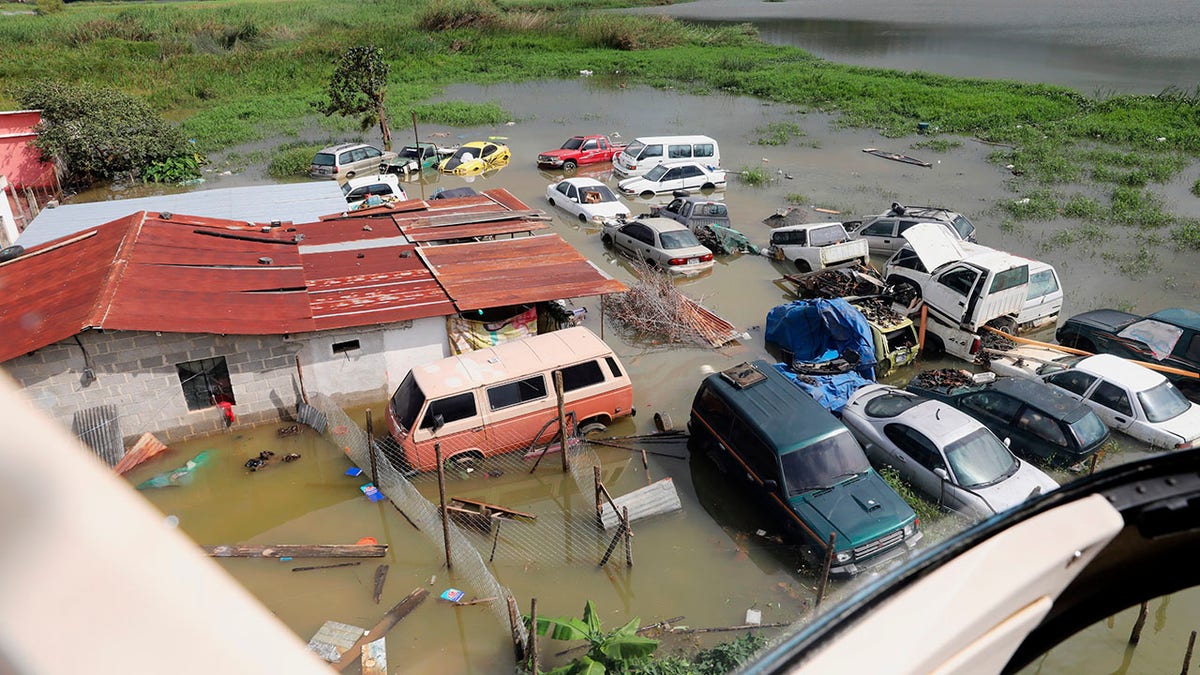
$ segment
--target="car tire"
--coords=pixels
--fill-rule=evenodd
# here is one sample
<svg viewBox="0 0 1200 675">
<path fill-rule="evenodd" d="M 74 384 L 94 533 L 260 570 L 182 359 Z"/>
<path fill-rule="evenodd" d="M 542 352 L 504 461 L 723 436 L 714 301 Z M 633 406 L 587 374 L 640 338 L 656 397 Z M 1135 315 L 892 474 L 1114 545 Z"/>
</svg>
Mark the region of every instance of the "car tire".
<svg viewBox="0 0 1200 675">
<path fill-rule="evenodd" d="M 886 280 L 886 283 L 894 287 L 898 290 L 902 287 L 910 289 L 914 296 L 914 297 L 919 299 L 923 297 L 920 286 L 911 280 L 903 277 L 893 275 Z"/>
<path fill-rule="evenodd" d="M 587 223 L 588 219 L 586 215 L 582 213 L 581 212 L 578 216 L 579 220 L 583 223 Z"/>
<path fill-rule="evenodd" d="M 716 186 L 712 183 L 706 183 L 701 186 L 701 192 L 711 192 L 716 190 Z"/>
<path fill-rule="evenodd" d="M 811 265 L 806 261 L 802 259 L 797 259 L 794 264 L 798 272 L 803 274 L 811 272 Z"/>
<path fill-rule="evenodd" d="M 613 240 L 611 236 L 607 234 L 601 236 L 601 241 L 604 246 L 613 246 Z"/>
<path fill-rule="evenodd" d="M 347 172 L 346 177 L 348 180 L 353 178 L 356 176 L 356 172 L 350 171 L 352 172 Z"/>
<path fill-rule="evenodd" d="M 563 164 L 563 171 L 575 171 L 578 166 L 576 162 L 572 160 L 566 160 Z"/>
<path fill-rule="evenodd" d="M 945 348 L 944 343 L 941 338 L 931 332 L 927 332 L 925 338 L 925 344 L 922 349 L 923 354 L 933 357 L 941 356 L 945 354 Z"/>
<path fill-rule="evenodd" d="M 640 197 L 647 199 L 653 198 L 656 195 L 653 191 L 648 190 L 641 192 Z"/>
<path fill-rule="evenodd" d="M 551 207 L 555 206 L 555 200 L 552 198 L 548 198 L 548 202 Z"/>
<path fill-rule="evenodd" d="M 587 436 L 598 433 L 601 433 L 607 430 L 607 425 L 602 422 L 593 420 L 593 421 L 586 422 L 579 426 L 578 431 L 579 435 L 583 436 Z"/>
</svg>

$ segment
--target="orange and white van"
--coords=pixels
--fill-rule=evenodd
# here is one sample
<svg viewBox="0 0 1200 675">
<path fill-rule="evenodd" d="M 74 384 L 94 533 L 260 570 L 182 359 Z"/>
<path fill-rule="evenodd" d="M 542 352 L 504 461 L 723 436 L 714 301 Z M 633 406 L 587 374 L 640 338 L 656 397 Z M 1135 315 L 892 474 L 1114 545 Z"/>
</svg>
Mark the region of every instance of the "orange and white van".
<svg viewBox="0 0 1200 675">
<path fill-rule="evenodd" d="M 565 413 L 573 414 L 582 433 L 600 430 L 618 418 L 634 414 L 631 382 L 625 369 L 608 345 L 586 327 L 573 327 L 443 359 L 413 368 L 390 399 L 387 414 L 390 434 L 402 450 L 408 468 L 423 472 L 437 467 L 434 443 L 440 443 L 444 462 L 478 459 L 529 447 L 533 442 L 548 442 L 557 432 L 557 402 L 553 373 L 562 371 Z"/>
</svg>

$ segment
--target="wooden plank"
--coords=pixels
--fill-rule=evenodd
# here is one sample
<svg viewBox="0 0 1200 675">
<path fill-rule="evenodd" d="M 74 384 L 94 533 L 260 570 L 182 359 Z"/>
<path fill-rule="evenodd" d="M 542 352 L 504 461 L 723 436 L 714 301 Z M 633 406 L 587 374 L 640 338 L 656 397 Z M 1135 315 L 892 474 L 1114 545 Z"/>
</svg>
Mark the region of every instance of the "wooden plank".
<svg viewBox="0 0 1200 675">
<path fill-rule="evenodd" d="M 1092 353 L 1058 344 L 1048 343 L 1006 333 L 994 327 L 984 325 L 984 329 L 1002 336 L 1007 339 L 1017 343 L 1043 347 L 1069 354 L 1085 356 L 1092 356 Z M 1178 375 L 1193 378 L 1200 378 L 1200 373 L 1168 366 L 1161 364 L 1133 359 L 1124 359 L 1127 361 L 1159 372 Z"/>
<path fill-rule="evenodd" d="M 536 515 L 523 512 L 501 506 L 480 501 L 461 497 L 451 497 L 451 501 L 460 503 L 469 506 L 474 506 L 481 510 L 486 509 L 497 514 L 512 517 L 518 517 L 536 520 Z"/>
<path fill-rule="evenodd" d="M 386 554 L 388 546 L 383 544 L 365 545 L 336 545 L 314 544 L 307 545 L 278 544 L 274 545 L 207 545 L 200 547 L 211 557 L 256 557 L 269 558 L 298 557 L 317 558 L 360 557 L 382 557 Z"/>
<path fill-rule="evenodd" d="M 377 605 L 380 601 L 383 588 L 389 568 L 389 566 L 385 564 L 381 564 L 376 569 L 374 577 L 374 583 L 373 600 Z"/>
<path fill-rule="evenodd" d="M 387 663 L 385 638 L 381 638 L 362 646 L 361 663 L 362 675 L 387 675 Z"/>
<path fill-rule="evenodd" d="M 613 499 L 617 509 L 628 508 L 630 521 L 676 511 L 682 508 L 676 489 L 671 478 L 667 477 L 647 486 Z M 609 503 L 604 503 L 602 507 L 601 519 L 605 529 L 610 529 L 620 524 L 620 518 Z"/>
<path fill-rule="evenodd" d="M 425 588 L 418 587 L 386 613 L 368 633 L 357 641 L 353 647 L 344 654 L 341 659 L 334 664 L 334 668 L 339 671 L 345 670 L 352 663 L 359 660 L 360 651 L 363 645 L 383 638 L 396 624 L 410 613 L 425 600 L 429 593 Z"/>
</svg>

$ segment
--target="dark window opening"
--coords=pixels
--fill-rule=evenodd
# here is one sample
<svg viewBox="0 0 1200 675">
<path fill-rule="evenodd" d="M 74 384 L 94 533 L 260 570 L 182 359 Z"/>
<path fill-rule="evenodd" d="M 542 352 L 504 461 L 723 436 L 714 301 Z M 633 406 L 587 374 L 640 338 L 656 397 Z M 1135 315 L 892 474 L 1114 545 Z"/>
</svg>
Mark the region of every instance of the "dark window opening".
<svg viewBox="0 0 1200 675">
<path fill-rule="evenodd" d="M 473 391 L 431 401 L 421 424 L 421 429 L 432 429 L 435 425 L 435 419 L 438 415 L 442 415 L 442 423 L 447 424 L 476 416 L 477 412 Z"/>
<path fill-rule="evenodd" d="M 604 382 L 605 377 L 597 361 L 588 361 L 562 369 L 563 379 L 563 391 L 567 392 Z"/>
<path fill-rule="evenodd" d="M 503 384 L 488 388 L 487 393 L 491 409 L 496 410 L 547 397 L 547 389 L 544 376 L 540 374 L 535 376 L 521 380 Z"/>
<path fill-rule="evenodd" d="M 225 357 L 224 356 L 182 363 L 176 365 L 186 403 L 189 410 L 201 410 L 223 402 L 236 405 L 229 373 Z"/>
<path fill-rule="evenodd" d="M 622 376 L 622 372 L 615 358 L 613 357 L 606 357 L 606 361 L 612 374 L 614 378 L 618 378 Z"/>
<path fill-rule="evenodd" d="M 333 343 L 332 346 L 332 350 L 333 354 L 339 354 L 361 349 L 360 348 L 360 343 L 358 339 L 348 341 Z"/>
</svg>

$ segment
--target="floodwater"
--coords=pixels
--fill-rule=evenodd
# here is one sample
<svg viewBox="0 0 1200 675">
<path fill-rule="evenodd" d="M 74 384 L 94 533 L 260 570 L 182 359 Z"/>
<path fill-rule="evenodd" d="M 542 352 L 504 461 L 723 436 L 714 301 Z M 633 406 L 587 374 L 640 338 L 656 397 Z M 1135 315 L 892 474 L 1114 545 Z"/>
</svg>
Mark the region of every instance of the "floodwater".
<svg viewBox="0 0 1200 675">
<path fill-rule="evenodd" d="M 1195 26 L 1200 24 L 1200 5 L 1190 0 L 1008 0 L 918 0 L 900 3 L 872 0 L 786 0 L 778 3 L 755 0 L 701 0 L 673 5 L 632 10 L 643 13 L 665 13 L 682 19 L 720 23 L 752 22 L 765 42 L 798 47 L 829 60 L 856 65 L 938 73 L 958 77 L 1043 82 L 1071 87 L 1085 94 L 1110 92 L 1156 94 L 1171 86 L 1191 92 L 1200 86 L 1200 44 L 1195 39 Z"/>
<path fill-rule="evenodd" d="M 1190 303 L 1196 295 L 1195 255 L 1161 251 L 1158 270 L 1135 278 L 1120 275 L 1099 251 L 1042 250 L 1040 244 L 1064 223 L 1029 224 L 1005 233 L 992 206 L 1000 200 L 1020 198 L 1003 187 L 1007 172 L 985 160 L 993 148 L 967 139 L 949 153 L 934 153 L 909 147 L 922 137 L 883 139 L 870 130 L 835 131 L 829 118 L 751 99 L 716 95 L 703 98 L 639 88 L 623 88 L 597 78 L 484 87 L 451 86 L 444 99 L 494 100 L 513 114 L 514 124 L 468 130 L 427 127 L 421 133 L 449 132 L 443 143 L 501 135 L 513 150 L 513 163 L 497 173 L 468 182 L 477 189 L 501 187 L 554 216 L 553 230 L 617 279 L 633 282 L 629 265 L 603 249 L 598 231 L 554 212 L 543 200 L 547 184 L 561 176 L 536 170 L 534 156 L 576 133 L 603 132 L 629 142 L 637 135 L 703 133 L 718 139 L 725 168 L 765 167 L 774 179 L 763 187 L 749 187 L 733 176 L 723 194 L 736 226 L 762 245 L 770 232 L 762 220 L 793 201 L 856 215 L 882 212 L 892 202 L 953 206 L 977 223 L 980 241 L 1053 263 L 1065 280 L 1064 316 L 1107 305 L 1146 311 Z M 763 623 L 795 621 L 811 610 L 814 580 L 795 547 L 776 541 L 773 516 L 747 504 L 746 494 L 729 486 L 704 458 L 688 458 L 683 444 L 646 443 L 648 470 L 637 453 L 601 447 L 605 484 L 614 496 L 670 476 L 682 499 L 683 511 L 634 524 L 633 567 L 626 569 L 621 549 L 603 570 L 597 566 L 611 535 L 574 536 L 592 512 L 592 495 L 559 470 L 557 456 L 549 456 L 533 474 L 519 457 L 469 475 L 450 475 L 447 492 L 534 513 L 544 525 L 505 524 L 497 538 L 494 571 L 500 582 L 513 590 L 525 613 L 536 596 L 541 616 L 579 616 L 590 599 L 610 629 L 637 615 L 646 623 L 683 615 L 679 623 L 696 628 L 743 624 L 747 608 L 760 609 Z M 328 561 L 217 560 L 304 641 L 329 619 L 369 628 L 392 605 L 418 585 L 436 594 L 455 586 L 471 592 L 466 580 L 445 569 L 440 542 L 417 531 L 387 502 L 371 503 L 358 491 L 359 480 L 345 476 L 346 457 L 308 430 L 280 438 L 272 425 L 185 444 L 131 473 L 132 485 L 208 449 L 213 457 L 190 486 L 142 493 L 199 544 L 351 543 L 367 535 L 389 545 L 388 557 L 352 567 L 294 572 L 291 567 Z M 758 255 L 723 257 L 712 274 L 679 282 L 679 288 L 746 332 L 745 339 L 721 349 L 655 344 L 601 320 L 598 302 L 587 301 L 587 325 L 604 335 L 632 374 L 638 415 L 609 429 L 614 436 L 654 432 L 653 415 L 664 413 L 681 429 L 702 372 L 768 356 L 760 332 L 768 309 L 791 298 L 776 281 L 786 270 Z M 507 630 L 485 606 L 454 607 L 433 598 L 388 635 L 389 662 L 394 673 L 508 673 L 513 668 Z M 1078 672 L 1081 662 L 1112 670 L 1121 662 L 1122 629 L 1089 629 L 1083 647 L 1061 646 L 1040 665 L 1039 673 Z M 784 146 L 757 146 L 755 129 L 780 120 L 799 124 L 805 135 Z M 1195 595 L 1182 593 L 1171 604 L 1170 637 L 1195 623 Z M 893 162 L 861 152 L 872 146 L 912 154 L 935 163 L 931 169 Z M 1135 655 L 1142 672 L 1177 662 L 1176 654 L 1142 649 Z M 380 604 L 371 601 L 374 571 L 379 562 L 391 566 Z M 265 449 L 276 453 L 267 469 L 250 473 L 241 464 Z M 210 182 L 218 187 L 260 181 L 260 168 Z M 568 646 L 543 640 L 544 667 L 570 659 L 553 655 Z M 1128 441 L 1124 452 L 1107 457 L 1106 462 L 1125 462 L 1147 452 Z M 493 544 L 488 534 L 472 537 L 485 561 Z M 463 186 L 465 179 L 443 176 L 430 188 Z M 436 501 L 436 481 L 423 480 L 417 487 Z M 382 402 L 372 410 L 376 429 L 384 428 Z M 690 645 L 693 637 L 674 638 L 663 650 Z M 707 644 L 737 635 L 715 632 L 704 636 Z M 603 167 L 582 172 L 612 181 Z M 902 370 L 889 379 L 901 383 L 914 373 Z M 278 461 L 290 451 L 302 454 L 294 463 Z M 634 212 L 645 211 L 650 203 L 634 199 Z M 838 217 L 808 210 L 814 221 Z M 420 196 L 421 186 L 412 182 L 409 195 Z"/>
</svg>

